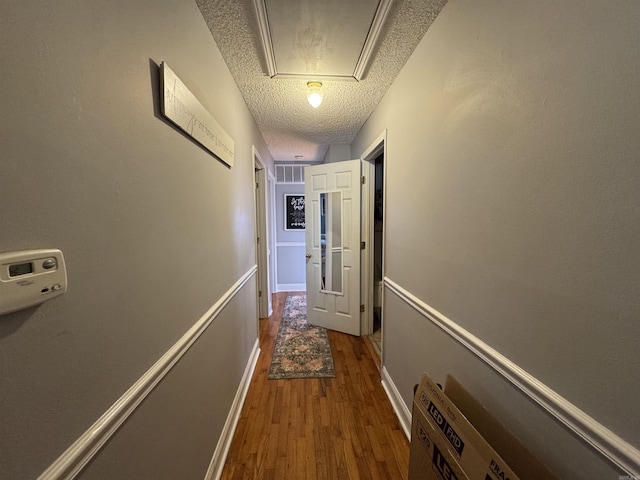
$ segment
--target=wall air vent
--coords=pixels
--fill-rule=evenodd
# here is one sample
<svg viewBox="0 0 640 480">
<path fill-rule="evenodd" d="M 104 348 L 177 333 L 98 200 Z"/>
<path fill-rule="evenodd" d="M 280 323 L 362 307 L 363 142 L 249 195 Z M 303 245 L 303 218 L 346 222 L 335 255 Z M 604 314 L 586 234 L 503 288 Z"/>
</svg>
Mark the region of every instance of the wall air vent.
<svg viewBox="0 0 640 480">
<path fill-rule="evenodd" d="M 276 179 L 276 183 L 283 184 L 281 183 L 292 184 L 304 184 L 304 167 L 308 165 L 288 165 L 275 165 Z"/>
</svg>

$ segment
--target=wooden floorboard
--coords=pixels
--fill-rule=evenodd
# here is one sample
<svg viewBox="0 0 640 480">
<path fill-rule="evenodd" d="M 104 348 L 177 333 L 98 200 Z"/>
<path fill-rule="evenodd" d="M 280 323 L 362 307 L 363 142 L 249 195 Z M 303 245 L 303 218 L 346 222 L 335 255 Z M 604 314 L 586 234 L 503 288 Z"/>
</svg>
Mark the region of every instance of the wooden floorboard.
<svg viewBox="0 0 640 480">
<path fill-rule="evenodd" d="M 303 479 L 334 480 L 338 479 L 385 480 L 408 479 L 409 445 L 381 384 L 379 370 L 363 338 L 328 331 L 336 374 L 336 378 L 271 380 L 267 378 L 275 339 L 287 293 L 274 294 L 274 312 L 270 319 L 260 319 L 260 354 L 221 478 L 222 480 L 271 479 Z"/>
</svg>

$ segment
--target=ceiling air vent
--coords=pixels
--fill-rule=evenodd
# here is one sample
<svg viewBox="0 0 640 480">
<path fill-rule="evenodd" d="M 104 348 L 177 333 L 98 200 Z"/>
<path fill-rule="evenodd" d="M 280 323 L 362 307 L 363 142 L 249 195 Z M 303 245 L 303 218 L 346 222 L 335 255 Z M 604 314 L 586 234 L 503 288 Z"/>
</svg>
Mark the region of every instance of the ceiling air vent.
<svg viewBox="0 0 640 480">
<path fill-rule="evenodd" d="M 303 184 L 304 182 L 304 167 L 308 165 L 275 165 L 276 177 L 276 183 L 285 183 L 290 184 L 294 183 Z"/>
</svg>

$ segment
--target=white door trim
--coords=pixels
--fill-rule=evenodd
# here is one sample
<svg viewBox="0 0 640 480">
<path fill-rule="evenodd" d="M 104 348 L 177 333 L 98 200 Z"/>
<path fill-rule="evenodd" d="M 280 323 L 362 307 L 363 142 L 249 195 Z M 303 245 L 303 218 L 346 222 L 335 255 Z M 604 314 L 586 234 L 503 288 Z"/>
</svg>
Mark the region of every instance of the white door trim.
<svg viewBox="0 0 640 480">
<path fill-rule="evenodd" d="M 258 310 L 258 318 L 265 318 L 269 316 L 269 299 L 271 296 L 271 291 L 269 283 L 268 236 L 266 206 L 267 202 L 266 173 L 267 170 L 265 164 L 255 146 L 252 146 L 254 161 L 254 201 L 255 207 L 254 214 L 256 233 L 255 231 L 256 238 L 255 242 L 256 248 L 256 262 L 258 266 L 258 273 L 257 278 L 258 290 L 262 294 L 257 298 Z"/>
<path fill-rule="evenodd" d="M 266 215 L 267 224 L 268 264 L 269 273 L 268 278 L 268 315 L 271 316 L 273 312 L 272 299 L 272 295 L 276 289 L 277 280 L 277 249 L 275 244 L 276 240 L 275 221 L 275 215 L 276 195 L 275 190 L 276 178 L 272 171 L 267 170 L 267 193 L 268 201 L 266 205 L 267 210 Z"/>
<path fill-rule="evenodd" d="M 384 153 L 383 178 L 383 217 L 386 210 L 387 152 L 387 131 L 386 128 L 366 150 L 361 154 L 362 169 L 365 180 L 362 192 L 361 236 L 366 246 L 362 254 L 361 270 L 362 274 L 361 289 L 361 303 L 364 307 L 364 311 L 361 315 L 361 322 L 363 335 L 369 335 L 373 333 L 373 317 L 374 297 L 373 293 L 375 287 L 371 281 L 374 267 L 374 226 L 371 220 L 375 199 L 375 190 L 372 186 L 375 179 L 375 167 L 373 163 L 380 153 Z M 386 222 L 383 222 L 382 278 L 385 278 L 385 251 L 384 247 L 386 236 Z M 381 315 L 384 316 L 384 295 L 383 293 Z M 384 325 L 384 318 L 381 323 Z"/>
</svg>

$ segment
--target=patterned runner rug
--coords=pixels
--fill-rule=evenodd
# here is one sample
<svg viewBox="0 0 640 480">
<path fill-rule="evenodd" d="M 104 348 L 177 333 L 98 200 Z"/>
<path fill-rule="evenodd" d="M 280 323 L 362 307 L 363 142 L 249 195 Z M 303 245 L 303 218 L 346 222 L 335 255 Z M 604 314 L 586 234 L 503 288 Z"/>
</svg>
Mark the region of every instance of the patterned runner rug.
<svg viewBox="0 0 640 480">
<path fill-rule="evenodd" d="M 306 295 L 290 295 L 286 299 L 282 317 L 276 339 L 268 379 L 335 377 L 333 359 L 326 329 L 308 324 L 306 314 Z"/>
</svg>

